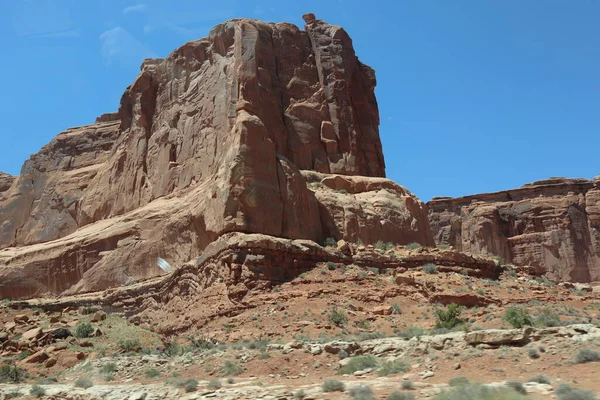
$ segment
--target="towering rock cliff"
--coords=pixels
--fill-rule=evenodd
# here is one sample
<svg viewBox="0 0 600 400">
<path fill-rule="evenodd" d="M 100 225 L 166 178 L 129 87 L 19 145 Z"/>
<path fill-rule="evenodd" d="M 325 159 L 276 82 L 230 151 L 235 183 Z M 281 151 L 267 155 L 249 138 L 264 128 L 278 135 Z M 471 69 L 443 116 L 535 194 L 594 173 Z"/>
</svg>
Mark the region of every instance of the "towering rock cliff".
<svg viewBox="0 0 600 400">
<path fill-rule="evenodd" d="M 62 133 L 24 164 L 21 175 L 14 179 L 0 177 L 10 188 L 0 193 L 0 297 L 24 297 L 39 294 L 97 290 L 158 274 L 155 257 L 161 256 L 176 265 L 197 257 L 208 244 L 227 232 L 259 233 L 279 237 L 320 241 L 326 237 L 373 242 L 380 239 L 401 244 L 416 241 L 424 245 L 433 244 L 424 204 L 404 188 L 385 179 L 385 169 L 378 129 L 379 119 L 374 90 L 376 82 L 373 70 L 358 60 L 347 32 L 307 14 L 305 31 L 286 23 L 271 24 L 245 19 L 230 20 L 213 28 L 207 38 L 187 43 L 164 59 L 146 59 L 135 82 L 126 89 L 117 114 L 103 114 L 94 124 Z"/>
<path fill-rule="evenodd" d="M 435 198 L 428 203 L 430 224 L 436 243 L 453 246 L 457 249 L 478 254 L 492 254 L 518 265 L 533 265 L 541 273 L 545 272 L 549 278 L 554 280 L 584 282 L 600 281 L 600 176 L 593 180 L 554 178 L 525 185 L 520 188 L 501 192 L 475 195 L 459 198 Z"/>
</svg>

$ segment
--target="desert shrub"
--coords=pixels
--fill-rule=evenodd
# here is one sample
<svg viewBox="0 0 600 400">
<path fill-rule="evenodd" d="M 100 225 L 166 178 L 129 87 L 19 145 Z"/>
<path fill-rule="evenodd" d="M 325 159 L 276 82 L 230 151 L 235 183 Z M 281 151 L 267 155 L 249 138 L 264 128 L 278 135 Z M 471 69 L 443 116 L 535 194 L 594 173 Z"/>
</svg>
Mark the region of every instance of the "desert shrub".
<svg viewBox="0 0 600 400">
<path fill-rule="evenodd" d="M 541 357 L 540 356 L 536 349 L 529 349 L 528 352 L 528 356 L 533 359 L 537 359 Z"/>
<path fill-rule="evenodd" d="M 266 351 L 261 351 L 259 354 L 259 358 L 262 359 L 266 359 L 271 358 L 271 355 Z"/>
<path fill-rule="evenodd" d="M 419 248 L 422 246 L 418 243 L 414 242 L 406 245 L 403 247 L 407 250 L 414 250 Z"/>
<path fill-rule="evenodd" d="M 151 369 L 146 370 L 145 374 L 146 378 L 150 378 L 148 379 L 159 377 L 161 374 L 162 373 L 158 370 L 153 368 Z"/>
<path fill-rule="evenodd" d="M 378 366 L 377 358 L 371 355 L 366 355 L 364 356 L 359 356 L 350 358 L 348 363 L 344 366 L 340 368 L 338 372 L 342 375 L 347 374 L 352 374 L 357 371 L 364 370 L 368 368 L 374 368 Z"/>
<path fill-rule="evenodd" d="M 485 385 L 475 384 L 468 384 L 453 387 L 440 393 L 433 398 L 435 400 L 524 400 L 528 398 L 511 388 L 493 388 Z"/>
<path fill-rule="evenodd" d="M 551 310 L 551 309 L 547 307 L 540 310 L 537 314 L 535 320 L 535 325 L 539 326 L 548 327 L 556 327 L 562 325 L 559 315 Z"/>
<path fill-rule="evenodd" d="M 555 391 L 559 400 L 596 400 L 597 398 L 594 392 L 589 391 L 584 389 L 574 388 L 566 384 L 561 384 Z"/>
<path fill-rule="evenodd" d="M 117 364 L 113 362 L 106 364 L 101 367 L 101 372 L 102 374 L 106 374 L 113 373 L 117 371 Z"/>
<path fill-rule="evenodd" d="M 7 392 L 5 395 L 5 399 L 12 399 L 17 398 L 22 396 L 22 393 L 18 391 L 14 391 L 12 392 Z"/>
<path fill-rule="evenodd" d="M 42 387 L 38 385 L 33 385 L 30 390 L 30 395 L 34 397 L 40 398 L 44 396 L 45 394 L 45 389 Z"/>
<path fill-rule="evenodd" d="M 298 391 L 294 392 L 293 397 L 296 399 L 302 400 L 303 399 L 307 396 L 303 389 Z"/>
<path fill-rule="evenodd" d="M 196 379 L 192 378 L 191 378 L 184 381 L 183 386 L 184 389 L 186 393 L 194 392 L 197 390 L 198 382 Z"/>
<path fill-rule="evenodd" d="M 329 247 L 336 247 L 337 245 L 337 241 L 335 238 L 331 237 L 327 237 L 323 242 L 324 246 Z"/>
<path fill-rule="evenodd" d="M 377 371 L 379 376 L 385 376 L 392 375 L 404 372 L 409 369 L 409 365 L 402 361 L 397 359 L 397 360 L 385 362 Z"/>
<path fill-rule="evenodd" d="M 197 339 L 196 338 L 192 336 L 190 339 L 189 347 L 193 349 L 206 350 L 214 349 L 215 345 L 211 340 L 204 337 L 201 337 Z"/>
<path fill-rule="evenodd" d="M 419 337 L 425 334 L 425 330 L 423 328 L 416 326 L 411 326 L 401 331 L 398 331 L 397 334 L 399 336 L 405 338 Z"/>
<path fill-rule="evenodd" d="M 505 262 L 502 257 L 498 256 L 493 256 L 492 258 L 495 260 L 498 265 L 503 266 L 505 265 Z"/>
<path fill-rule="evenodd" d="M 330 261 L 326 264 L 328 270 L 332 271 L 336 270 L 336 264 Z"/>
<path fill-rule="evenodd" d="M 428 263 L 423 266 L 423 271 L 428 274 L 435 274 L 439 271 L 437 271 L 437 267 L 436 265 L 431 263 Z"/>
<path fill-rule="evenodd" d="M 576 357 L 576 363 L 584 363 L 600 361 L 600 353 L 596 351 L 588 349 L 581 349 L 578 353 Z"/>
<path fill-rule="evenodd" d="M 443 250 L 451 248 L 450 247 L 450 246 L 446 244 L 441 244 L 437 246 L 438 248 Z"/>
<path fill-rule="evenodd" d="M 391 306 L 392 314 L 397 315 L 402 314 L 401 306 L 397 303 L 393 303 Z"/>
<path fill-rule="evenodd" d="M 382 240 L 378 240 L 375 244 L 375 248 L 384 251 L 390 250 L 396 247 L 397 246 L 390 242 L 383 242 Z"/>
<path fill-rule="evenodd" d="M 225 361 L 221 368 L 221 374 L 225 376 L 235 376 L 239 375 L 243 372 L 243 368 L 238 364 L 234 362 L 230 361 Z"/>
<path fill-rule="evenodd" d="M 233 384 L 235 383 L 235 379 L 232 377 L 228 377 L 226 381 L 227 381 L 228 384 Z"/>
<path fill-rule="evenodd" d="M 525 395 L 527 394 L 527 392 L 522 383 L 518 381 L 508 381 L 506 384 L 507 386 L 511 388 L 518 393 Z"/>
<path fill-rule="evenodd" d="M 356 326 L 361 329 L 367 330 L 371 328 L 371 326 L 370 321 L 366 320 L 361 320 L 355 323 Z"/>
<path fill-rule="evenodd" d="M 515 270 L 511 269 L 508 269 L 504 271 L 506 275 L 513 277 L 516 277 L 517 276 L 517 272 Z"/>
<path fill-rule="evenodd" d="M 122 351 L 129 352 L 135 351 L 141 349 L 141 342 L 137 339 L 127 339 L 125 340 L 120 340 L 118 343 Z"/>
<path fill-rule="evenodd" d="M 470 382 L 468 378 L 464 376 L 459 376 L 450 379 L 449 384 L 450 387 L 454 387 L 468 385 L 470 384 Z"/>
<path fill-rule="evenodd" d="M 77 387 L 85 389 L 89 388 L 93 386 L 93 383 L 91 379 L 83 377 L 79 377 L 75 382 L 74 385 Z"/>
<path fill-rule="evenodd" d="M 375 400 L 374 395 L 372 390 L 369 386 L 363 385 L 358 385 L 360 386 L 355 386 L 350 389 L 349 392 L 350 395 L 353 400 Z"/>
<path fill-rule="evenodd" d="M 32 354 L 31 350 L 26 349 L 26 350 L 21 351 L 17 356 L 16 358 L 19 360 L 23 360 L 28 357 Z"/>
<path fill-rule="evenodd" d="M 343 310 L 333 309 L 328 315 L 328 321 L 333 324 L 337 326 L 341 326 L 345 324 L 348 320 L 346 315 Z"/>
<path fill-rule="evenodd" d="M 534 382 L 544 384 L 551 384 L 551 379 L 548 377 L 542 374 L 537 374 L 528 380 L 528 382 Z"/>
<path fill-rule="evenodd" d="M 221 381 L 219 379 L 213 378 L 215 379 L 211 379 L 208 383 L 208 387 L 212 389 L 218 389 L 222 387 Z"/>
<path fill-rule="evenodd" d="M 401 384 L 401 388 L 404 390 L 415 390 L 415 386 L 413 382 L 409 380 L 403 380 Z"/>
<path fill-rule="evenodd" d="M 163 342 L 165 346 L 164 348 L 164 352 L 167 356 L 172 357 L 178 356 L 184 354 L 185 352 L 185 348 L 178 343 L 177 340 L 173 339 L 175 340 Z"/>
<path fill-rule="evenodd" d="M 76 325 L 75 332 L 75 336 L 79 338 L 87 338 L 91 336 L 94 331 L 94 329 L 91 324 L 87 323 L 83 323 L 81 322 Z"/>
<path fill-rule="evenodd" d="M 504 319 L 511 324 L 514 328 L 521 328 L 524 326 L 532 326 L 533 322 L 531 317 L 528 313 L 526 309 L 522 307 L 516 307 L 512 306 L 507 309 L 505 314 Z"/>
<path fill-rule="evenodd" d="M 449 304 L 446 309 L 435 309 L 436 319 L 437 320 L 434 328 L 438 329 L 442 328 L 451 329 L 464 322 L 460 318 L 461 308 L 456 304 Z"/>
<path fill-rule="evenodd" d="M 0 366 L 0 383 L 18 383 L 26 378 L 26 371 L 18 367 L 14 362 L 10 361 L 10 362 L 4 364 Z"/>
<path fill-rule="evenodd" d="M 322 390 L 325 392 L 333 392 L 338 391 L 343 392 L 345 389 L 345 385 L 343 382 L 333 379 L 327 379 L 322 385 Z"/>
<path fill-rule="evenodd" d="M 415 395 L 411 393 L 401 392 L 397 391 L 393 391 L 387 398 L 387 400 L 413 400 L 415 399 Z"/>
</svg>

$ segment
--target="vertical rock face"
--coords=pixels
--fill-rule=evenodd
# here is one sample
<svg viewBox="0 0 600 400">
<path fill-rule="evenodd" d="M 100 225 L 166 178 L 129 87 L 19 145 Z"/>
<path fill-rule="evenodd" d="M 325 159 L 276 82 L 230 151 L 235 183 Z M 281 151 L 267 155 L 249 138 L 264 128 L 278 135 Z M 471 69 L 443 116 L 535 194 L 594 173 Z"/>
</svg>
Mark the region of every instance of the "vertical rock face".
<svg viewBox="0 0 600 400">
<path fill-rule="evenodd" d="M 0 193 L 4 192 L 8 190 L 12 184 L 15 178 L 12 176 L 8 174 L 0 172 Z"/>
<path fill-rule="evenodd" d="M 101 289 L 161 273 L 155 264 L 158 255 L 176 266 L 198 256 L 207 245 L 227 232 L 257 233 L 295 239 L 323 240 L 326 236 L 371 242 L 385 240 L 402 244 L 415 241 L 425 245 L 434 243 L 426 221 L 426 206 L 404 188 L 387 181 L 378 129 L 379 119 L 374 90 L 376 82 L 373 70 L 358 61 L 346 31 L 307 15 L 305 31 L 286 23 L 271 24 L 245 19 L 230 20 L 213 28 L 207 38 L 187 43 L 163 59 L 145 59 L 139 75 L 123 94 L 118 113 L 101 115 L 93 125 L 65 131 L 24 164 L 22 173 L 0 197 L 0 297 L 25 297 L 43 293 L 71 293 Z M 322 173 L 321 180 L 342 176 L 353 176 L 354 188 L 344 197 L 307 188 L 306 170 Z"/>
<path fill-rule="evenodd" d="M 508 261 L 518 265 L 533 265 L 541 272 L 546 272 L 549 278 L 556 280 L 587 282 L 600 280 L 600 176 L 593 180 L 554 178 L 525 185 L 521 188 L 502 192 L 469 196 L 455 199 L 445 198 L 435 198 L 428 203 L 430 224 L 436 243 L 450 245 L 462 251 L 497 255 Z"/>
</svg>

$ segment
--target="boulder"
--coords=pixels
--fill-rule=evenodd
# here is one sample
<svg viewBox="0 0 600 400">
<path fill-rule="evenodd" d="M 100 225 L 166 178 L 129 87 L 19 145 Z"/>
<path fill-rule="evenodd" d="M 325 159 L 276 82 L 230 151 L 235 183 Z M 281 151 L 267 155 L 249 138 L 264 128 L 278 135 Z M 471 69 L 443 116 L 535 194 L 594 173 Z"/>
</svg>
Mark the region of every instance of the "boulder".
<svg viewBox="0 0 600 400">
<path fill-rule="evenodd" d="M 465 335 L 465 340 L 468 344 L 473 345 L 484 344 L 496 346 L 505 345 L 523 345 L 529 342 L 533 329 L 529 327 L 530 328 L 504 330 L 496 329 L 492 329 L 469 332 Z"/>
<path fill-rule="evenodd" d="M 26 358 L 25 358 L 23 362 L 26 363 L 41 363 L 45 361 L 49 358 L 48 354 L 43 350 L 41 350 L 37 352 L 32 354 Z"/>
</svg>

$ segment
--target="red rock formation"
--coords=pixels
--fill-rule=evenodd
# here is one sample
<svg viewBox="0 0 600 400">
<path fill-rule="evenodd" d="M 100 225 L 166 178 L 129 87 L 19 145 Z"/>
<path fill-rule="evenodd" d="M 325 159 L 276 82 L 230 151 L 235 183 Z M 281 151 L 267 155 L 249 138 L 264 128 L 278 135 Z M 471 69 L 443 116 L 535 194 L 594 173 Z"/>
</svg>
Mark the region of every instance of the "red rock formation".
<svg viewBox="0 0 600 400">
<path fill-rule="evenodd" d="M 14 180 L 14 177 L 8 174 L 0 172 L 0 193 L 4 192 L 9 189 L 12 184 Z"/>
<path fill-rule="evenodd" d="M 402 244 L 415 241 L 425 245 L 434 243 L 425 221 L 426 207 L 407 190 L 384 179 L 385 171 L 378 130 L 379 118 L 374 92 L 375 74 L 357 59 L 346 31 L 306 15 L 306 31 L 285 23 L 271 24 L 245 19 L 230 20 L 213 28 L 207 38 L 185 44 L 164 59 L 145 59 L 139 75 L 123 94 L 118 114 L 101 115 L 95 124 L 62 133 L 24 164 L 23 172 L 9 190 L 0 196 L 0 248 L 0 297 L 25 297 L 43 293 L 70 293 L 101 289 L 161 273 L 155 264 L 158 255 L 177 266 L 198 256 L 207 245 L 227 232 L 237 231 L 297 239 L 323 240 L 327 236 L 372 242 L 380 239 Z M 347 196 L 310 190 L 301 170 L 311 170 L 331 175 L 363 175 L 350 179 L 354 188 Z M 322 176 L 323 186 L 336 187 L 339 178 Z"/>
<path fill-rule="evenodd" d="M 521 188 L 501 192 L 476 195 L 453 199 L 449 198 L 435 198 L 428 203 L 430 224 L 436 243 L 450 245 L 459 250 L 481 254 L 493 254 L 517 265 L 532 265 L 552 279 L 559 281 L 587 282 L 600 280 L 600 176 L 593 180 L 554 178 L 525 185 Z"/>
</svg>

